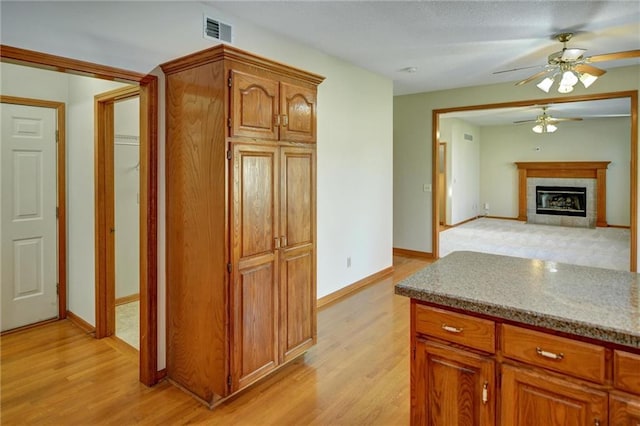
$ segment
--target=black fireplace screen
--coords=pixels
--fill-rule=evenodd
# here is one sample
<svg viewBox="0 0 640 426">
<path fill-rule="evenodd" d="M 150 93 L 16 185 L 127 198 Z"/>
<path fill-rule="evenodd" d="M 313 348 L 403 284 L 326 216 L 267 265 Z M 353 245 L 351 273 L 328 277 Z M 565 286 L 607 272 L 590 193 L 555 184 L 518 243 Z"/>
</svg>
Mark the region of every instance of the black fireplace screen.
<svg viewBox="0 0 640 426">
<path fill-rule="evenodd" d="M 558 215 L 586 217 L 586 187 L 580 187 L 536 186 L 536 214 Z"/>
</svg>

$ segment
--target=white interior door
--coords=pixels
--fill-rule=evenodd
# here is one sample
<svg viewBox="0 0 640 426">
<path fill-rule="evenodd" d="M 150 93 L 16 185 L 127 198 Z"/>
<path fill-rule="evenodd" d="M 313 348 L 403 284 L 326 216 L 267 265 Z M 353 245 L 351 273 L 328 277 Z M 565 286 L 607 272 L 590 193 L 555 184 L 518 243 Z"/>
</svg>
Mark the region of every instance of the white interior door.
<svg viewBox="0 0 640 426">
<path fill-rule="evenodd" d="M 1 112 L 0 187 L 0 224 L 1 292 L 2 300 L 1 327 L 3 331 L 58 317 L 57 280 L 56 156 L 56 114 L 55 109 L 0 103 Z"/>
</svg>

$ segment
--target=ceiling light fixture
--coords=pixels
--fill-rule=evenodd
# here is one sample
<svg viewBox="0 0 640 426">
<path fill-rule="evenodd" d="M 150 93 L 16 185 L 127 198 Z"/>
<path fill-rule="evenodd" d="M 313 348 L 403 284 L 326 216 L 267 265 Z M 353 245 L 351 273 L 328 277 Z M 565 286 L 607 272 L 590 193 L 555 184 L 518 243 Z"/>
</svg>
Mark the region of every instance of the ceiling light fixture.
<svg viewBox="0 0 640 426">
<path fill-rule="evenodd" d="M 559 122 L 566 121 L 581 121 L 583 118 L 556 118 L 551 116 L 547 114 L 547 107 L 543 105 L 542 110 L 542 114 L 538 115 L 535 120 L 523 120 L 515 121 L 514 124 L 534 123 L 534 126 L 532 128 L 533 132 L 540 134 L 547 133 L 551 133 L 555 132 L 559 128 L 555 125 Z M 570 79 L 572 77 L 566 77 Z"/>
<path fill-rule="evenodd" d="M 562 50 L 555 52 L 548 56 L 546 65 L 543 70 L 517 83 L 516 87 L 533 81 L 542 78 L 536 86 L 543 91 L 548 93 L 556 80 L 560 80 L 557 91 L 561 93 L 569 93 L 573 91 L 576 84 L 580 81 L 586 89 L 590 86 L 607 71 L 590 65 L 591 63 L 634 58 L 640 57 L 640 49 L 603 54 L 585 57 L 586 49 L 576 48 L 568 48 L 567 43 L 572 37 L 574 33 L 560 33 L 555 38 L 564 45 Z M 530 68 L 534 67 L 517 68 L 494 72 L 496 74 Z"/>
</svg>

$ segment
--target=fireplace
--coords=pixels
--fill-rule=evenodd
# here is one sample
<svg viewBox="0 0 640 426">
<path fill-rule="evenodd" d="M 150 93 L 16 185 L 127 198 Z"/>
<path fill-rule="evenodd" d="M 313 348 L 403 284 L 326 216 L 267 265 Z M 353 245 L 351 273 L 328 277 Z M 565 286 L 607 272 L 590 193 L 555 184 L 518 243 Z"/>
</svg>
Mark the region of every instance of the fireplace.
<svg viewBox="0 0 640 426">
<path fill-rule="evenodd" d="M 569 216 L 586 217 L 587 209 L 587 187 L 549 186 L 536 186 L 536 214 L 552 215 Z"/>
<path fill-rule="evenodd" d="M 530 223 L 594 228 L 595 226 L 607 227 L 606 214 L 606 173 L 609 161 L 589 161 L 585 162 L 516 162 L 518 170 L 518 219 Z M 538 213 L 536 188 L 539 186 L 552 187 L 586 188 L 586 202 L 582 208 L 587 212 L 579 216 L 566 214 L 567 210 L 560 213 L 549 213 L 549 210 Z M 572 204 L 576 202 L 576 198 L 570 197 Z M 558 203 L 553 206 L 559 208 Z"/>
</svg>

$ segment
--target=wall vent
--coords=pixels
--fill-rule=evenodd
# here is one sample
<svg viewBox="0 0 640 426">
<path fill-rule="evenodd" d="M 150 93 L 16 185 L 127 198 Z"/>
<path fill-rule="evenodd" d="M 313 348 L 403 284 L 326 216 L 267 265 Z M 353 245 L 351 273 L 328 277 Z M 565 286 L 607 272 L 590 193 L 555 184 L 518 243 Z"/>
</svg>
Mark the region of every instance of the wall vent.
<svg viewBox="0 0 640 426">
<path fill-rule="evenodd" d="M 464 139 L 469 141 L 473 141 L 473 135 L 469 134 L 464 133 L 466 134 L 464 134 Z"/>
<path fill-rule="evenodd" d="M 218 20 L 205 15 L 204 18 L 204 30 L 203 37 L 206 38 L 224 42 L 231 43 L 232 41 L 232 26 L 228 24 L 222 22 Z"/>
</svg>

